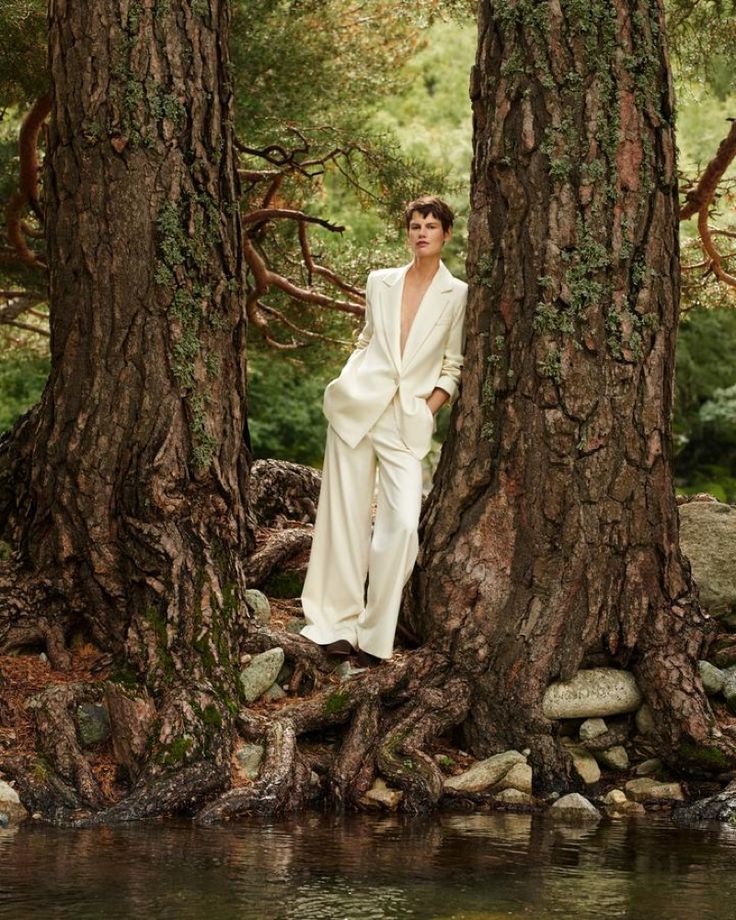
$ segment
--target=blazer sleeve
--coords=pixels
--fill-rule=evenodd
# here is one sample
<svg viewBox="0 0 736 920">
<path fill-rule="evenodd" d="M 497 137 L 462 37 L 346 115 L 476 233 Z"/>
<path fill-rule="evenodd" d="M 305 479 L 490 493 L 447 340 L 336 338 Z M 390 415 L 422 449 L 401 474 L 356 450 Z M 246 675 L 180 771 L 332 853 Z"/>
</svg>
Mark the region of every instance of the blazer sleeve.
<svg viewBox="0 0 736 920">
<path fill-rule="evenodd" d="M 446 343 L 440 374 L 435 386 L 445 391 L 449 396 L 451 401 L 456 400 L 463 361 L 463 354 L 465 343 L 465 317 L 467 298 L 467 287 L 465 287 L 451 324 Z"/>
<path fill-rule="evenodd" d="M 372 300 L 373 272 L 368 277 L 366 285 L 366 295 L 365 324 L 361 331 L 354 347 L 354 351 L 359 351 L 365 349 L 372 339 L 374 329 L 373 324 L 371 298 Z"/>
</svg>

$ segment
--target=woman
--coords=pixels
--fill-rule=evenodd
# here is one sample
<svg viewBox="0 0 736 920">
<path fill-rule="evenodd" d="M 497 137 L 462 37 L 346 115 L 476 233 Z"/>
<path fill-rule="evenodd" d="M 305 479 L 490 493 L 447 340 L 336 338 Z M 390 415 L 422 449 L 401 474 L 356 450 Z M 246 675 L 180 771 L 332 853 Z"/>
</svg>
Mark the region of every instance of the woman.
<svg viewBox="0 0 736 920">
<path fill-rule="evenodd" d="M 453 277 L 441 260 L 442 247 L 450 238 L 455 215 L 438 197 L 425 196 L 408 203 L 404 215 L 412 262 L 402 267 L 371 272 L 367 280 L 365 326 L 340 376 L 325 388 L 324 413 L 329 422 L 322 481 L 310 560 L 302 598 L 307 625 L 301 633 L 333 655 L 347 656 L 357 651 L 359 663 L 369 667 L 391 656 L 403 587 L 412 571 L 418 550 L 417 532 L 422 496 L 422 459 L 430 449 L 436 411 L 456 396 L 461 369 L 467 284 Z M 377 465 L 378 469 L 377 512 L 371 537 L 371 510 Z"/>
</svg>

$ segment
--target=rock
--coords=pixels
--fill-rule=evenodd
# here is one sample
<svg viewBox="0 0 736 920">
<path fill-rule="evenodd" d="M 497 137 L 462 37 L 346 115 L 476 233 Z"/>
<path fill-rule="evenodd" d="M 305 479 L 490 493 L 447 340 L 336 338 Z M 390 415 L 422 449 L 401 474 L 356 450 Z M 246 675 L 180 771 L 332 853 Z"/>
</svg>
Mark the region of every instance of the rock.
<svg viewBox="0 0 736 920">
<path fill-rule="evenodd" d="M 603 799 L 608 814 L 612 817 L 633 817 L 645 814 L 645 809 L 639 802 L 630 801 L 622 790 L 618 789 L 613 789 Z"/>
<path fill-rule="evenodd" d="M 514 765 L 526 763 L 524 756 L 517 751 L 511 750 L 496 755 L 472 765 L 468 770 L 457 776 L 451 777 L 445 780 L 444 787 L 445 791 L 464 792 L 484 792 L 499 783 Z"/>
<path fill-rule="evenodd" d="M 729 671 L 725 673 L 725 677 L 722 689 L 722 692 L 727 704 L 729 711 L 736 714 L 736 671 Z"/>
<path fill-rule="evenodd" d="M 236 771 L 246 778 L 251 781 L 257 779 L 264 756 L 265 750 L 264 745 L 249 743 L 241 744 L 235 751 L 234 758 L 234 764 Z"/>
<path fill-rule="evenodd" d="M 262 699 L 270 701 L 277 701 L 286 697 L 287 695 L 284 689 L 276 682 L 264 692 Z"/>
<path fill-rule="evenodd" d="M 388 787 L 383 779 L 379 777 L 361 798 L 366 804 L 375 803 L 389 810 L 395 810 L 398 806 L 403 797 L 403 792 Z"/>
<path fill-rule="evenodd" d="M 595 668 L 580 671 L 569 681 L 555 683 L 549 686 L 545 692 L 543 700 L 543 714 L 550 719 L 579 718 L 605 716 L 636 711 L 642 702 L 642 696 L 631 672 L 609 668 Z"/>
<path fill-rule="evenodd" d="M 603 803 L 608 806 L 616 806 L 624 803 L 628 800 L 626 795 L 621 789 L 615 788 L 607 793 L 603 798 Z"/>
<path fill-rule="evenodd" d="M 0 780 L 0 813 L 5 816 L 7 823 L 2 824 L 5 828 L 20 824 L 28 818 L 28 812 L 22 804 L 18 795 L 14 788 L 4 781 Z"/>
<path fill-rule="evenodd" d="M 516 788 L 506 788 L 499 792 L 493 794 L 494 801 L 505 805 L 522 806 L 528 806 L 533 804 L 533 800 L 530 794 L 528 794 Z"/>
<path fill-rule="evenodd" d="M 600 780 L 601 774 L 600 768 L 594 756 L 584 748 L 577 746 L 573 746 L 568 749 L 573 761 L 573 765 L 575 770 L 582 780 L 588 785 L 597 783 Z"/>
<path fill-rule="evenodd" d="M 155 705 L 149 696 L 138 688 L 133 691 L 116 682 L 108 681 L 105 686 L 105 698 L 111 724 L 113 752 L 117 762 L 125 767 L 133 780 L 137 778 L 142 760 L 146 751 L 150 732 L 157 715 Z"/>
<path fill-rule="evenodd" d="M 635 767 L 634 772 L 637 776 L 650 776 L 656 774 L 662 770 L 662 762 L 657 758 L 651 758 L 642 762 Z"/>
<path fill-rule="evenodd" d="M 620 745 L 615 746 L 595 753 L 596 760 L 603 766 L 613 770 L 620 771 L 628 770 L 630 765 L 628 755 L 626 749 Z"/>
<path fill-rule="evenodd" d="M 672 818 L 674 823 L 683 826 L 689 826 L 696 825 L 702 822 L 715 822 L 727 824 L 731 827 L 736 826 L 736 792 L 725 790 L 716 795 L 700 800 L 686 807 L 677 809 L 673 812 Z"/>
<path fill-rule="evenodd" d="M 640 734 L 647 736 L 651 736 L 655 734 L 655 725 L 651 709 L 648 704 L 644 704 L 637 710 L 635 718 L 636 727 Z"/>
<path fill-rule="evenodd" d="M 736 508 L 717 502 L 690 502 L 679 507 L 680 527 L 680 544 L 691 563 L 693 576 L 698 585 L 701 603 L 712 616 L 720 616 L 736 609 Z"/>
<path fill-rule="evenodd" d="M 680 784 L 676 782 L 666 783 L 657 781 L 648 777 L 644 777 L 631 780 L 625 784 L 625 790 L 628 797 L 638 802 L 656 801 L 654 802 L 684 801 L 685 797 Z"/>
<path fill-rule="evenodd" d="M 0 812 L 0 829 L 8 829 L 10 822 L 9 815 L 1 811 Z"/>
<path fill-rule="evenodd" d="M 532 767 L 526 763 L 515 763 L 493 790 L 495 794 L 496 787 L 499 791 L 510 790 L 515 790 L 519 792 L 524 793 L 528 796 L 532 794 L 532 786 L 533 774 Z"/>
<path fill-rule="evenodd" d="M 601 819 L 601 814 L 589 800 L 577 793 L 571 793 L 559 798 L 550 808 L 547 814 L 556 819 L 573 822 L 582 822 L 597 821 Z"/>
<path fill-rule="evenodd" d="M 348 659 L 340 662 L 333 672 L 339 677 L 341 682 L 349 679 L 357 675 L 364 673 L 365 668 L 359 667 L 355 667 Z"/>
<path fill-rule="evenodd" d="M 295 634 L 299 634 L 301 631 L 307 624 L 304 618 L 295 617 L 288 621 L 285 628 L 288 633 Z"/>
<path fill-rule="evenodd" d="M 705 690 L 708 695 L 715 695 L 720 693 L 723 689 L 724 681 L 726 676 L 723 671 L 709 662 L 701 659 L 698 663 L 698 669 Z"/>
<path fill-rule="evenodd" d="M 240 678 L 245 697 L 248 702 L 253 702 L 268 690 L 275 681 L 284 662 L 284 651 L 279 647 L 275 647 L 253 657 L 250 663 L 241 673 Z"/>
<path fill-rule="evenodd" d="M 76 721 L 82 747 L 88 747 L 107 740 L 111 734 L 111 727 L 109 714 L 106 706 L 99 703 L 84 702 L 78 705 L 76 711 Z"/>
<path fill-rule="evenodd" d="M 271 618 L 271 610 L 269 601 L 264 593 L 256 589 L 247 589 L 245 592 L 245 599 L 246 605 L 251 612 L 256 621 L 262 625 L 269 625 Z"/>
<path fill-rule="evenodd" d="M 587 719 L 581 724 L 579 731 L 579 736 L 582 741 L 591 740 L 607 732 L 608 728 L 605 721 L 599 718 Z"/>
</svg>

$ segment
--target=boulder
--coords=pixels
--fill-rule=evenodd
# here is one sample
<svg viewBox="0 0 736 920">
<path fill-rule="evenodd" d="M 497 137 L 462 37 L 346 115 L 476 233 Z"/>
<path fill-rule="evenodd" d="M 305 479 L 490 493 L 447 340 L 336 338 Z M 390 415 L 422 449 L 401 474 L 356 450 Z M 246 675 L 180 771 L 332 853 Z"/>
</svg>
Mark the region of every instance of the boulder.
<svg viewBox="0 0 736 920">
<path fill-rule="evenodd" d="M 271 612 L 270 603 L 264 593 L 256 589 L 247 589 L 245 592 L 245 599 L 246 605 L 251 612 L 255 620 L 262 625 L 269 625 L 271 618 Z"/>
<path fill-rule="evenodd" d="M 85 702 L 78 705 L 76 711 L 76 722 L 82 747 L 88 747 L 102 742 L 108 739 L 111 733 L 110 717 L 106 706 L 99 703 Z"/>
<path fill-rule="evenodd" d="M 630 765 L 628 755 L 626 749 L 621 745 L 617 745 L 595 753 L 596 760 L 604 767 L 612 770 L 621 771 L 628 770 Z"/>
<path fill-rule="evenodd" d="M 248 702 L 253 702 L 265 693 L 275 681 L 284 662 L 284 651 L 279 647 L 275 647 L 253 657 L 247 667 L 241 672 L 240 679 L 245 697 Z"/>
<path fill-rule="evenodd" d="M 493 788 L 500 791 L 507 790 L 515 790 L 524 793 L 529 796 L 532 792 L 532 786 L 533 774 L 532 767 L 526 763 L 515 763 L 499 783 Z"/>
<path fill-rule="evenodd" d="M 543 714 L 550 719 L 582 718 L 612 715 L 636 711 L 642 703 L 642 697 L 633 675 L 627 671 L 610 668 L 596 668 L 578 671 L 570 681 L 558 682 L 549 686 L 545 692 L 543 700 Z"/>
<path fill-rule="evenodd" d="M 685 797 L 681 785 L 676 782 L 659 782 L 649 777 L 644 777 L 631 780 L 625 784 L 625 791 L 628 797 L 638 802 L 663 802 L 684 801 Z"/>
<path fill-rule="evenodd" d="M 595 784 L 601 779 L 601 773 L 600 768 L 595 758 L 590 752 L 583 748 L 576 745 L 568 749 L 573 761 L 573 767 L 582 781 L 588 785 Z"/>
<path fill-rule="evenodd" d="M 14 788 L 4 781 L 0 779 L 0 813 L 6 817 L 2 824 L 5 828 L 17 825 L 21 823 L 29 817 L 28 812 L 22 804 L 18 795 Z"/>
<path fill-rule="evenodd" d="M 606 723 L 602 718 L 586 719 L 581 725 L 579 731 L 579 736 L 581 741 L 588 741 L 605 734 L 608 730 Z"/>
<path fill-rule="evenodd" d="M 578 793 L 570 793 L 560 798 L 550 807 L 548 814 L 555 819 L 574 823 L 599 821 L 601 817 L 600 813 L 590 801 Z"/>
<path fill-rule="evenodd" d="M 717 617 L 736 610 L 736 508 L 717 502 L 690 502 L 679 507 L 680 527 L 680 546 L 691 562 L 693 576 L 698 585 L 701 602 L 710 614 Z"/>
<path fill-rule="evenodd" d="M 527 763 L 525 757 L 516 750 L 510 750 L 496 755 L 472 765 L 468 770 L 457 776 L 451 777 L 445 780 L 444 787 L 445 791 L 462 793 L 461 792 L 477 793 L 488 790 L 500 782 L 514 765 Z"/>
<path fill-rule="evenodd" d="M 708 695 L 715 695 L 722 692 L 726 675 L 723 671 L 709 662 L 701 659 L 698 663 L 698 670 L 705 690 Z"/>
</svg>

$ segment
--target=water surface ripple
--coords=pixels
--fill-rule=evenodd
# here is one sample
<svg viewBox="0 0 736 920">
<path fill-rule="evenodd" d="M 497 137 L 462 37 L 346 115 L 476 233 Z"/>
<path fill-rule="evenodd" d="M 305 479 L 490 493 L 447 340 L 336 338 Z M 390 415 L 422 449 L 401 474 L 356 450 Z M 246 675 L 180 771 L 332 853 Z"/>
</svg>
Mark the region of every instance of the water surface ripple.
<svg viewBox="0 0 736 920">
<path fill-rule="evenodd" d="M 578 920 L 732 920 L 736 915 L 736 832 L 676 829 L 665 817 L 603 823 L 594 828 L 559 827 L 545 819 L 514 815 L 447 815 L 424 819 L 309 814 L 286 822 L 250 821 L 205 830 L 182 821 L 150 822 L 117 828 L 74 831 L 28 825 L 15 832 L 0 832 L 0 918 L 12 920 L 118 918 L 252 920 L 393 920 L 400 917 L 427 920 L 496 920 L 500 918 L 574 918 Z"/>
</svg>

